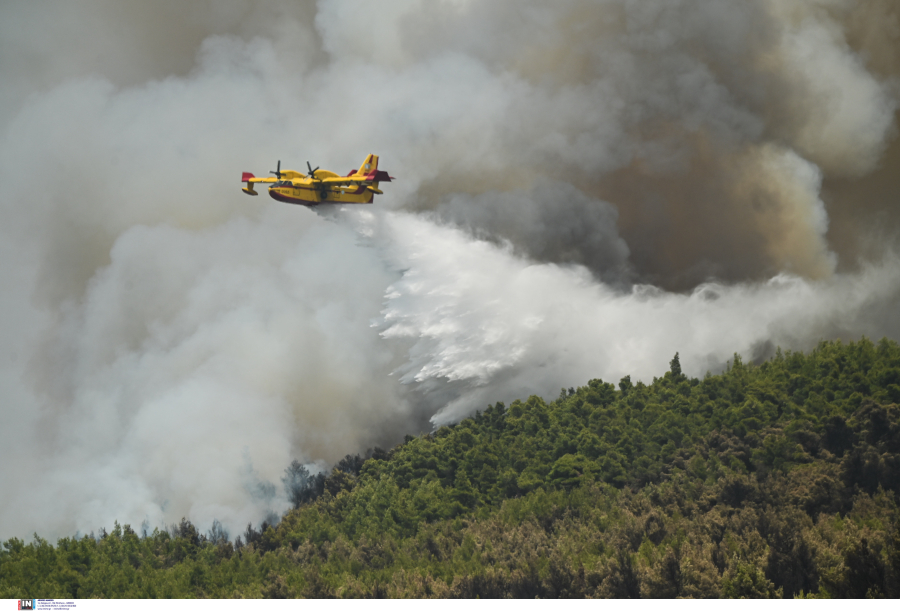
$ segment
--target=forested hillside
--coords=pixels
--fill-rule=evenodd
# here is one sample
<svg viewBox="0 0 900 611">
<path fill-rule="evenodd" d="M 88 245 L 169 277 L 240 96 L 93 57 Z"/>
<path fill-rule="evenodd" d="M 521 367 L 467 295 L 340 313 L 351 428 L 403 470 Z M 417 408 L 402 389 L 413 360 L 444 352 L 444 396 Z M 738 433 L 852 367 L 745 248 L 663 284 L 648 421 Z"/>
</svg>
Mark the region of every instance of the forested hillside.
<svg viewBox="0 0 900 611">
<path fill-rule="evenodd" d="M 141 536 L 125 525 L 95 538 L 4 542 L 0 557 L 0 598 L 165 597 L 786 597 L 899 597 L 900 589 L 900 346 L 892 341 L 849 343 L 823 343 L 809 354 L 781 353 L 759 366 L 744 365 L 738 357 L 725 373 L 697 379 L 683 375 L 676 354 L 667 373 L 647 385 L 624 378 L 616 385 L 594 379 L 548 403 L 538 397 L 493 406 L 468 419 L 364 458 L 347 456 L 328 476 L 311 477 L 298 462 L 287 468 L 283 482 L 295 506 L 276 526 L 251 527 L 232 540 L 217 526 L 205 535 L 189 522 Z"/>
</svg>

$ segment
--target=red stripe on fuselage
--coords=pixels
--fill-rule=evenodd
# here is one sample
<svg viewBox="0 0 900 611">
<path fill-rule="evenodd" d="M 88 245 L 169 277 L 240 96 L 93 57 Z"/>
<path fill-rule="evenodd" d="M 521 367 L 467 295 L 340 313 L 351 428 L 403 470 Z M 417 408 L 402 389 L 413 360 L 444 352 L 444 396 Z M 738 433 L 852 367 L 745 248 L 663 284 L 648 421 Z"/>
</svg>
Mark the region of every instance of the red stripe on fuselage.
<svg viewBox="0 0 900 611">
<path fill-rule="evenodd" d="M 292 204 L 298 204 L 308 206 L 314 206 L 319 204 L 321 202 L 305 200 L 300 198 L 295 198 L 284 195 L 274 190 L 270 190 L 269 195 L 274 199 L 281 202 Z"/>
</svg>

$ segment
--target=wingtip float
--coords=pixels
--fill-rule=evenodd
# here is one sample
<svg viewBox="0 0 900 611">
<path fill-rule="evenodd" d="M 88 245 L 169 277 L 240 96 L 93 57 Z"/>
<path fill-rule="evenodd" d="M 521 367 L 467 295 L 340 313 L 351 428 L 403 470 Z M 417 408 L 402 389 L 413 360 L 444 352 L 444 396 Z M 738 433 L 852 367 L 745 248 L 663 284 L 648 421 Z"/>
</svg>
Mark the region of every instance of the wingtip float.
<svg viewBox="0 0 900 611">
<path fill-rule="evenodd" d="M 386 172 L 378 170 L 378 156 L 369 154 L 358 170 L 352 170 L 344 177 L 330 171 L 314 168 L 307 162 L 308 174 L 290 170 L 280 171 L 280 159 L 276 170 L 270 172 L 275 177 L 258 177 L 248 172 L 242 173 L 242 181 L 247 185 L 241 190 L 250 195 L 258 195 L 254 188 L 256 183 L 272 183 L 269 189 L 269 194 L 272 198 L 282 202 L 307 206 L 316 206 L 322 204 L 373 204 L 374 194 L 384 194 L 379 188 L 380 182 L 390 182 L 393 178 Z"/>
</svg>

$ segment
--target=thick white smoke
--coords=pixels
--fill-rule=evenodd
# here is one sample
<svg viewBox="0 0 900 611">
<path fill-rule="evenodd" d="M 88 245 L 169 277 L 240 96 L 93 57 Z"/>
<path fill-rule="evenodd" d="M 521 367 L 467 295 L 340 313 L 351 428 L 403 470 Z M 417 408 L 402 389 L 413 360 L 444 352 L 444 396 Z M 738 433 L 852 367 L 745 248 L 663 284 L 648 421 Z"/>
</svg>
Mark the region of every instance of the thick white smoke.
<svg viewBox="0 0 900 611">
<path fill-rule="evenodd" d="M 806 350 L 822 338 L 900 337 L 900 266 L 895 256 L 897 177 L 882 165 L 896 159 L 895 114 L 898 103 L 897 10 L 891 2 L 796 1 L 567 2 L 288 2 L 126 3 L 99 0 L 58 6 L 63 17 L 48 21 L 29 3 L 0 7 L 1 236 L 0 427 L 8 439 L 1 484 L 0 536 L 65 535 L 119 523 L 162 525 L 187 517 L 205 528 L 216 518 L 235 531 L 287 506 L 278 479 L 293 458 L 325 467 L 342 457 L 534 392 L 548 397 L 594 377 L 645 379 L 662 374 L 676 350 L 690 376 L 721 369 L 735 351 L 752 360 L 781 347 Z M 316 213 L 240 193 L 239 172 L 314 164 L 344 173 L 372 151 L 395 177 L 373 206 Z M 878 198 L 854 198 L 878 185 Z"/>
</svg>

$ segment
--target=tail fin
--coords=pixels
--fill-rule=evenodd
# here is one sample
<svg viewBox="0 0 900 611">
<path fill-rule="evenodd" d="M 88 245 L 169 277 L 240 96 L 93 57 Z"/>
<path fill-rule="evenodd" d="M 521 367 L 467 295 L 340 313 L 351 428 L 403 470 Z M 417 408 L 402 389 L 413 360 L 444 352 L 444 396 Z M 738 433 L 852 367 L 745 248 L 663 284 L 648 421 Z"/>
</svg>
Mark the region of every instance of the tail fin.
<svg viewBox="0 0 900 611">
<path fill-rule="evenodd" d="M 378 155 L 369 154 L 357 172 L 358 175 L 370 175 L 377 171 L 378 161 Z"/>
<path fill-rule="evenodd" d="M 364 176 L 366 180 L 375 182 L 377 188 L 377 181 L 391 182 L 392 178 L 387 172 L 378 170 L 378 163 L 379 157 L 376 155 L 370 154 L 356 173 L 355 176 Z"/>
</svg>

